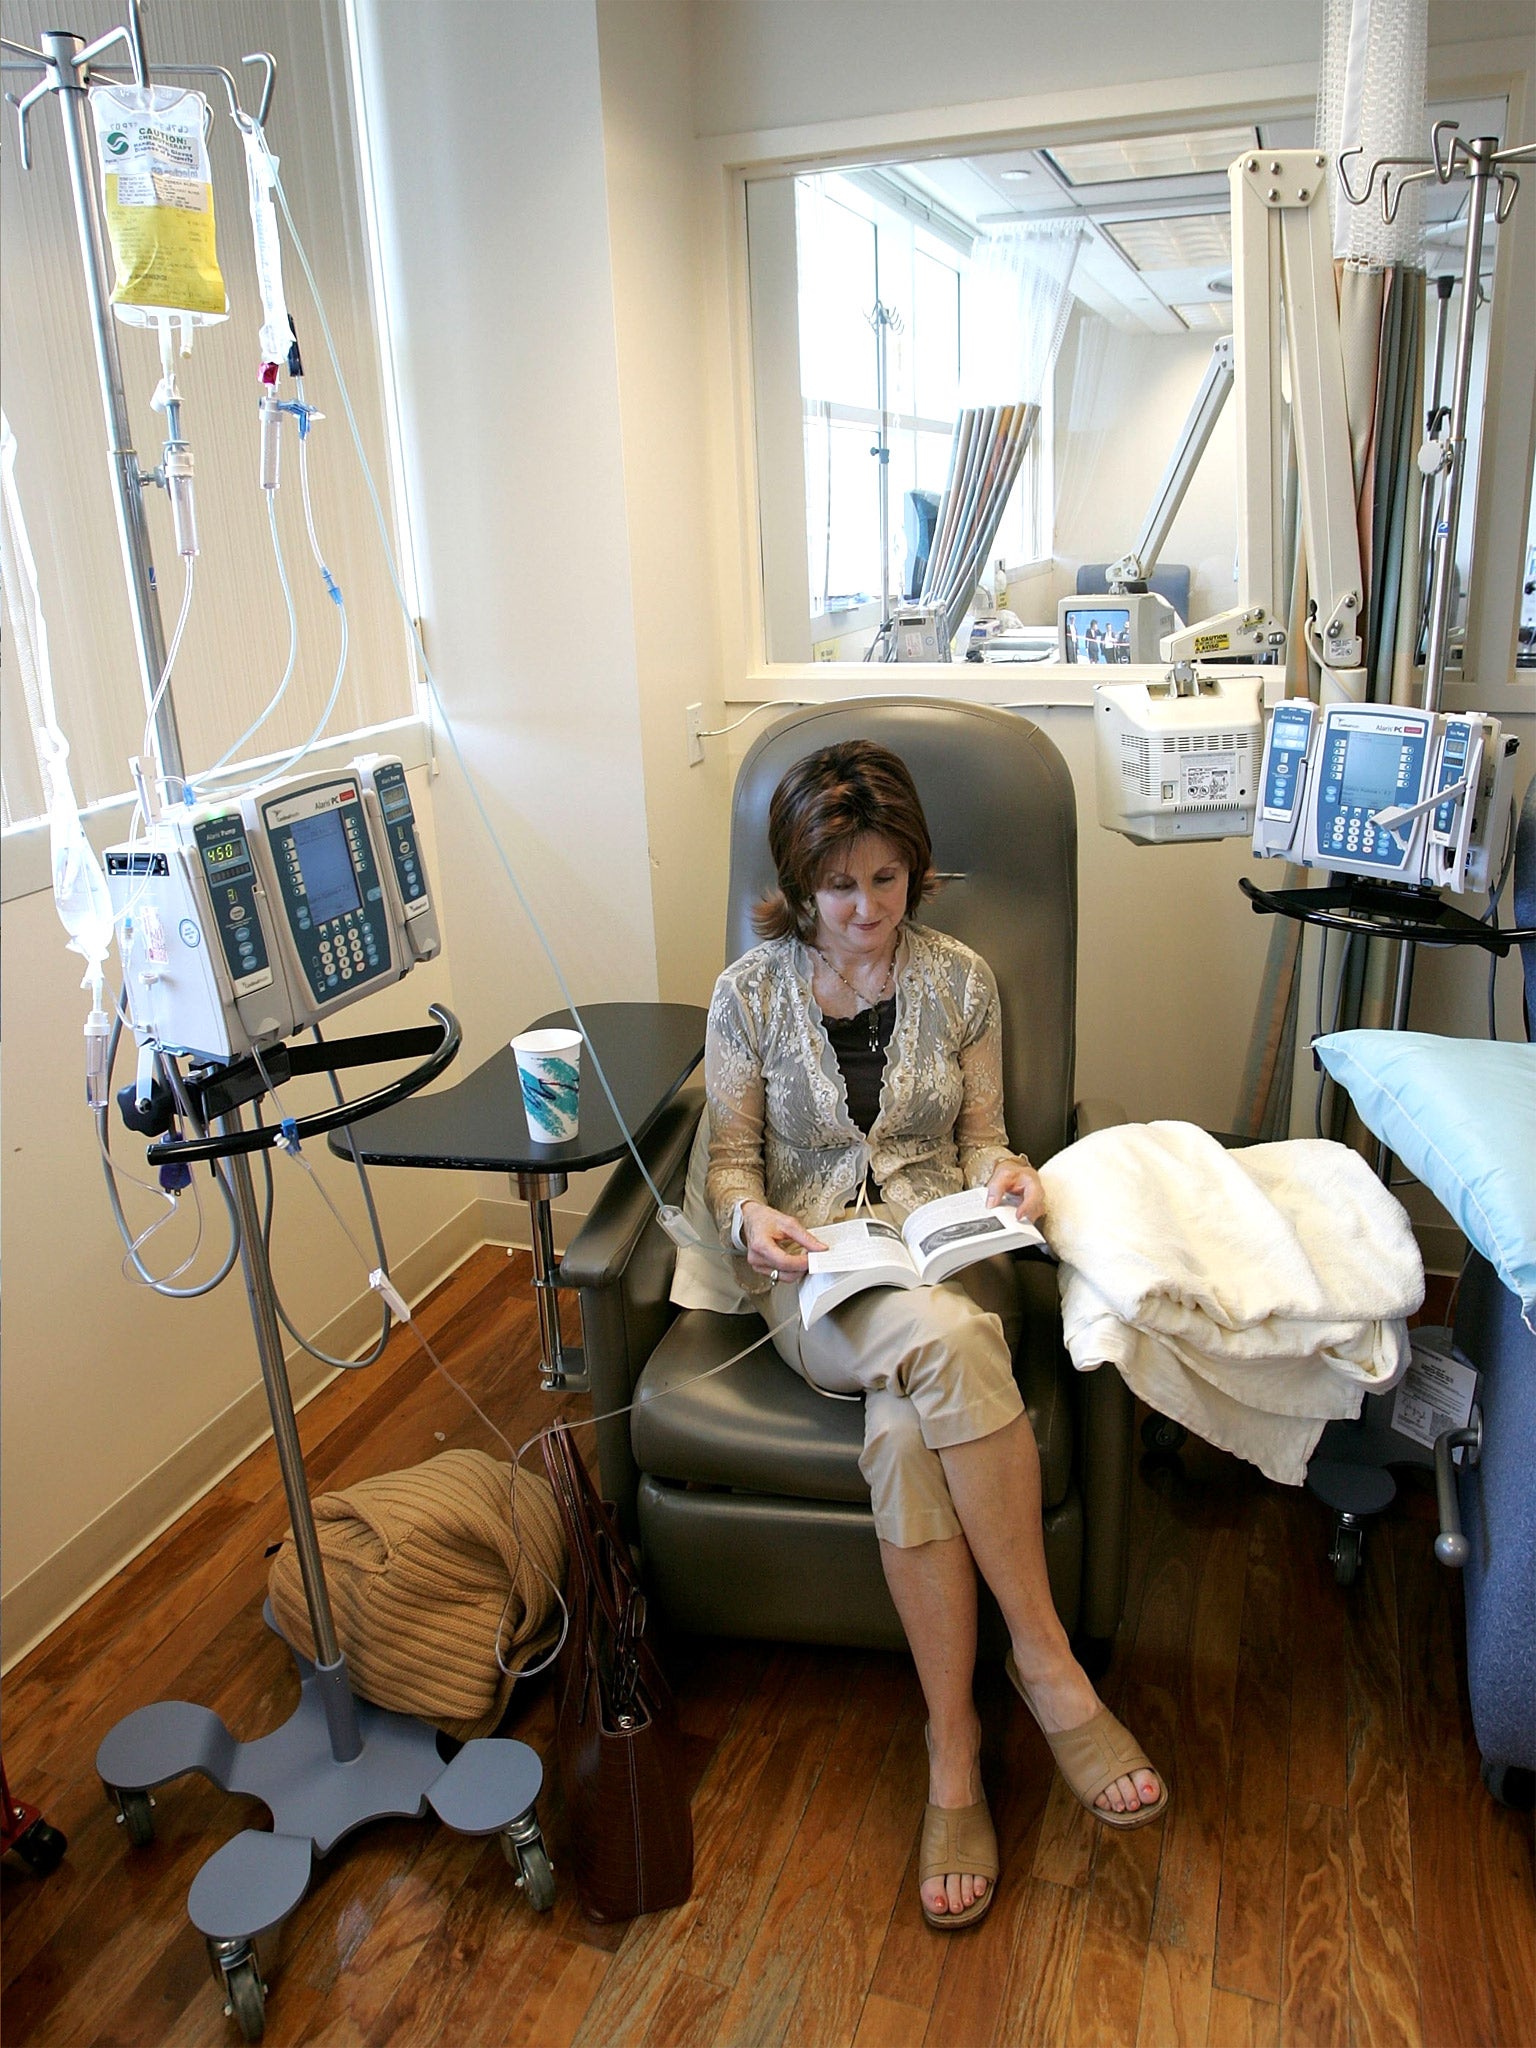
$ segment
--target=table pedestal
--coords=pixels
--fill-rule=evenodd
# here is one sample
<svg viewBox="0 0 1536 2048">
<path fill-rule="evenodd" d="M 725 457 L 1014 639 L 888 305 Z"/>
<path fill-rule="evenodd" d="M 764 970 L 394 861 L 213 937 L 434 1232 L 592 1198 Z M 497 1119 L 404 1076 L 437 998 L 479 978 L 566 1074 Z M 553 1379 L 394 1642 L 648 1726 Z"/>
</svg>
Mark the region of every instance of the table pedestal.
<svg viewBox="0 0 1536 2048">
<path fill-rule="evenodd" d="M 518 1172 L 510 1176 L 519 1196 L 529 1204 L 534 1288 L 541 1339 L 540 1380 L 542 1390 L 559 1393 L 588 1391 L 590 1382 L 582 1350 L 565 1345 L 561 1332 L 558 1297 L 559 1263 L 554 1247 L 551 1208 L 551 1201 L 567 1190 L 568 1178 L 564 1172 Z"/>
</svg>

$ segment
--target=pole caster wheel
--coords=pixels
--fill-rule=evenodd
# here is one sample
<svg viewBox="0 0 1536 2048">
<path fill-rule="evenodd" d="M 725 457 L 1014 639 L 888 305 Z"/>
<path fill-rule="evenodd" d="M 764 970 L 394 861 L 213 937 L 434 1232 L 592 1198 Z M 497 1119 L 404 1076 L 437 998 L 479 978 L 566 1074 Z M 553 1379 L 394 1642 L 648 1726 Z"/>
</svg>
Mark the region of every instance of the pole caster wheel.
<svg viewBox="0 0 1536 2048">
<path fill-rule="evenodd" d="M 153 1844 L 156 1834 L 153 1812 L 154 1801 L 146 1791 L 132 1789 L 108 1787 L 109 1796 L 118 1808 L 119 1825 L 124 1826 L 131 1847 L 144 1848 Z"/>
<path fill-rule="evenodd" d="M 549 1911 L 554 1903 L 556 1890 L 553 1870 L 541 1832 L 536 1823 L 530 1824 L 525 1818 L 502 1831 L 500 1838 L 503 1852 L 509 1865 L 518 1873 L 516 1882 L 532 1909 L 541 1913 Z"/>
<path fill-rule="evenodd" d="M 1363 1553 L 1363 1528 L 1359 1523 L 1341 1519 L 1336 1525 L 1329 1558 L 1333 1566 L 1335 1582 L 1341 1587 L 1348 1588 L 1356 1582 Z"/>
<path fill-rule="evenodd" d="M 68 1847 L 66 1835 L 40 1818 L 13 1843 L 15 1852 L 35 1875 L 41 1877 L 50 1875 L 59 1865 Z"/>
<path fill-rule="evenodd" d="M 1154 1454 L 1173 1455 L 1181 1451 L 1188 1439 L 1188 1430 L 1179 1423 L 1161 1415 L 1154 1413 L 1146 1416 L 1141 1425 L 1141 1437 L 1144 1448 Z"/>
<path fill-rule="evenodd" d="M 223 1986 L 225 2016 L 235 2019 L 244 2042 L 261 2041 L 265 2030 L 265 2007 L 267 1991 L 254 1951 L 247 1943 L 232 1955 L 213 1950 L 213 1959 Z"/>
</svg>

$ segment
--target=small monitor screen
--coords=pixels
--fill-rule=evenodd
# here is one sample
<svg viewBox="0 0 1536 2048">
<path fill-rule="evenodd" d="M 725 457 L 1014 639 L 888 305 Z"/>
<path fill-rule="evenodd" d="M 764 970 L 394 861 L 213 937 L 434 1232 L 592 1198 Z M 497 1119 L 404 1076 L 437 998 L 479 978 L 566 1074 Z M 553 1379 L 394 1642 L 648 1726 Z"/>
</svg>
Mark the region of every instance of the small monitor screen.
<svg viewBox="0 0 1536 2048">
<path fill-rule="evenodd" d="M 1341 801 L 1347 806 L 1359 806 L 1368 813 L 1386 808 L 1396 802 L 1401 741 L 1397 733 L 1356 733 L 1349 736 L 1342 782 Z"/>
<path fill-rule="evenodd" d="M 332 810 L 296 822 L 290 827 L 312 918 L 318 926 L 360 906 L 360 897 L 340 812 Z"/>
<path fill-rule="evenodd" d="M 1128 608 L 1108 607 L 1074 609 L 1066 612 L 1064 623 L 1065 659 L 1069 662 L 1086 662 L 1092 664 L 1128 664 L 1131 660 L 1131 615 Z"/>
</svg>

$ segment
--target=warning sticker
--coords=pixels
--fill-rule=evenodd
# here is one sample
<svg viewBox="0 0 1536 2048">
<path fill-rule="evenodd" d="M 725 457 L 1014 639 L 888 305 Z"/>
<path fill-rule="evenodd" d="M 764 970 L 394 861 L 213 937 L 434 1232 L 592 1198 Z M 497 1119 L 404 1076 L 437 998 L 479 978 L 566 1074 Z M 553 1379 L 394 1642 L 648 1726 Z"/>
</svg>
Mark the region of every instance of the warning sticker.
<svg viewBox="0 0 1536 2048">
<path fill-rule="evenodd" d="M 1409 1365 L 1394 1397 L 1392 1428 L 1431 1451 L 1439 1434 L 1467 1427 L 1476 1390 L 1477 1374 L 1472 1367 L 1445 1353 L 1415 1345 Z"/>
<path fill-rule="evenodd" d="M 1195 636 L 1194 651 L 1196 655 L 1216 653 L 1229 649 L 1231 644 L 1229 635 L 1223 632 Z"/>
<path fill-rule="evenodd" d="M 1180 764 L 1182 799 L 1185 803 L 1204 803 L 1230 805 L 1237 802 L 1239 793 L 1237 756 L 1232 753 L 1206 755 L 1185 759 Z"/>
</svg>

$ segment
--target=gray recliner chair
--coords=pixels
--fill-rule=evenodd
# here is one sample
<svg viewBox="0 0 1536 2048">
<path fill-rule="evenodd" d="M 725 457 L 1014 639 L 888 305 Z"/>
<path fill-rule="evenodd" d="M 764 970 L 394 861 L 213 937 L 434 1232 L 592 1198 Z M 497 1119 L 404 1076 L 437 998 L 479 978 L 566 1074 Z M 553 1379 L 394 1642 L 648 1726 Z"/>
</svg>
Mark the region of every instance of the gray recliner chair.
<svg viewBox="0 0 1536 2048">
<path fill-rule="evenodd" d="M 674 1254 L 636 1170 L 622 1162 L 562 1262 L 562 1284 L 578 1287 L 595 1412 L 637 1402 L 633 1414 L 598 1426 L 602 1486 L 640 1550 L 648 1589 L 675 1626 L 701 1633 L 885 1648 L 905 1642 L 881 1569 L 867 1487 L 860 1471 L 862 1406 L 818 1398 L 767 1345 L 711 1379 L 697 1378 L 763 1333 L 758 1316 L 675 1310 L 667 1299 Z M 1072 778 L 1052 742 L 1026 719 L 991 708 L 911 699 L 872 699 L 802 710 L 760 736 L 741 766 L 733 806 L 726 954 L 733 959 L 754 944 L 750 907 L 775 881 L 765 837 L 769 798 L 792 762 L 835 741 L 862 736 L 891 747 L 908 763 L 928 817 L 942 886 L 921 915 L 980 951 L 996 973 L 1003 1011 L 1006 1120 L 1011 1143 L 1038 1164 L 1092 1125 L 1122 1118 L 1075 1103 L 1076 811 Z M 1020 1327 L 1014 1366 L 1041 1455 L 1045 1544 L 1055 1605 L 1088 1652 L 1114 1635 L 1123 1606 L 1133 1420 L 1132 1396 L 1111 1369 L 1075 1375 L 1061 1345 L 1055 1267 L 1037 1255 L 1012 1262 Z M 650 1169 L 667 1199 L 679 1202 L 702 1094 L 696 1089 L 672 1102 L 642 1143 Z M 995 1611 L 983 1617 L 984 1644 L 1005 1645 Z"/>
</svg>

